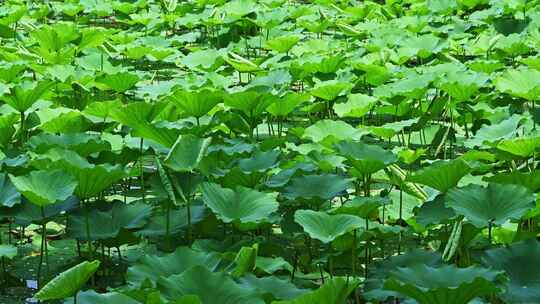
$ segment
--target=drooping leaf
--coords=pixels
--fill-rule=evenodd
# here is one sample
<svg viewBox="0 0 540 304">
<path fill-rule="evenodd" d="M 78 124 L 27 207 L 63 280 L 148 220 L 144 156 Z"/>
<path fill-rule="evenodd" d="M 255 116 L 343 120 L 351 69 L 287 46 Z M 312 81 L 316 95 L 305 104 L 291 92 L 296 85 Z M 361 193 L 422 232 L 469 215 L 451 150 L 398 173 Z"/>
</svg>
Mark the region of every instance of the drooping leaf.
<svg viewBox="0 0 540 304">
<path fill-rule="evenodd" d="M 338 237 L 355 229 L 363 227 L 364 222 L 361 218 L 352 215 L 342 214 L 330 215 L 324 212 L 319 212 L 311 210 L 297 210 L 294 215 L 295 221 L 303 227 L 305 232 L 307 232 L 311 237 L 319 240 L 325 243 L 329 243 Z"/>
<path fill-rule="evenodd" d="M 91 262 L 85 261 L 61 273 L 56 277 L 45 285 L 35 296 L 38 299 L 43 301 L 48 300 L 53 300 L 66 298 L 72 296 L 80 290 L 92 275 L 99 269 L 100 262 L 97 260 Z"/>
<path fill-rule="evenodd" d="M 196 169 L 204 156 L 212 138 L 199 138 L 190 134 L 179 136 L 166 157 L 164 164 L 168 167 L 175 171 L 181 172 L 190 171 Z"/>
</svg>

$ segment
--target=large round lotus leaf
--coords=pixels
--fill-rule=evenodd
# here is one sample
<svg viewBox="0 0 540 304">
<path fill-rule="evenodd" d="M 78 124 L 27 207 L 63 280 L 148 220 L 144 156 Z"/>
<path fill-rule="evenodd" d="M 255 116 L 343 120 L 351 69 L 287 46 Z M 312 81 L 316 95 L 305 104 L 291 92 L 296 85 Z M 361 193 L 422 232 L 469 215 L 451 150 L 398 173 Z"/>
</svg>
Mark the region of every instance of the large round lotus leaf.
<svg viewBox="0 0 540 304">
<path fill-rule="evenodd" d="M 506 248 L 497 248 L 487 251 L 483 260 L 484 264 L 499 270 L 504 270 L 510 279 L 506 291 L 501 297 L 509 303 L 540 303 L 540 273 L 534 269 L 539 269 L 540 265 L 540 244 L 534 239 L 528 240 L 513 244 Z"/>
<path fill-rule="evenodd" d="M 7 209 L 2 215 L 10 216 L 15 218 L 15 222 L 20 225 L 26 226 L 32 223 L 39 224 L 49 221 L 63 212 L 74 209 L 80 205 L 80 200 L 74 196 L 70 196 L 69 198 L 61 202 L 58 202 L 52 205 L 44 206 L 43 210 L 37 205 L 28 202 L 28 200 L 23 197 L 21 203 Z"/>
<path fill-rule="evenodd" d="M 254 153 L 250 158 L 241 159 L 238 163 L 239 168 L 244 172 L 260 172 L 265 171 L 275 166 L 281 153 L 279 150 L 271 150 L 267 151 L 258 151 Z"/>
<path fill-rule="evenodd" d="M 366 132 L 359 129 L 353 127 L 347 123 L 342 121 L 325 120 L 321 120 L 305 129 L 303 136 L 305 138 L 307 138 L 315 142 L 320 142 L 324 140 L 334 142 L 342 140 L 359 140 Z"/>
<path fill-rule="evenodd" d="M 27 110 L 35 103 L 49 90 L 54 86 L 54 82 L 47 80 L 43 80 L 39 82 L 25 82 L 11 88 L 10 93 L 4 97 L 5 102 L 16 110 L 20 112 L 24 112 Z"/>
<path fill-rule="evenodd" d="M 344 303 L 353 290 L 355 290 L 358 284 L 354 279 L 346 280 L 342 278 L 335 278 L 323 284 L 323 285 L 316 290 L 302 295 L 292 300 L 282 301 L 275 301 L 271 304 L 315 304 Z"/>
<path fill-rule="evenodd" d="M 111 118 L 133 129 L 134 129 L 134 135 L 148 139 L 167 147 L 171 147 L 177 139 L 179 132 L 177 129 L 169 129 L 162 125 L 159 125 L 153 122 L 165 108 L 166 104 L 162 103 L 133 102 L 118 108 L 111 109 Z"/>
<path fill-rule="evenodd" d="M 472 170 L 465 161 L 460 159 L 448 161 L 439 161 L 416 172 L 406 177 L 406 180 L 412 182 L 422 184 L 438 190 L 443 193 L 456 186 L 461 178 L 470 172 Z"/>
<path fill-rule="evenodd" d="M 100 240 L 114 238 L 118 236 L 122 229 L 140 229 L 146 224 L 152 212 L 152 207 L 142 203 L 124 204 L 116 201 L 110 211 L 101 212 L 96 209 L 88 210 L 88 215 L 90 224 L 87 228 L 87 211 L 83 211 L 79 214 L 71 215 L 68 219 L 68 231 L 69 235 L 75 238 L 87 241 L 89 232 L 91 240 Z"/>
<path fill-rule="evenodd" d="M 315 87 L 310 93 L 314 96 L 322 99 L 328 101 L 332 101 L 340 95 L 346 92 L 352 88 L 352 84 L 346 82 L 336 81 L 328 81 L 319 83 Z"/>
<path fill-rule="evenodd" d="M 338 237 L 356 229 L 363 227 L 364 222 L 360 217 L 344 214 L 330 215 L 324 212 L 319 212 L 311 210 L 297 210 L 294 216 L 295 221 L 303 227 L 304 231 L 308 233 L 311 238 L 317 239 L 325 243 L 329 243 Z"/>
<path fill-rule="evenodd" d="M 196 169 L 204 156 L 212 138 L 199 138 L 190 134 L 178 136 L 178 138 L 169 152 L 165 160 L 165 165 L 175 171 L 181 172 L 190 171 Z"/>
<path fill-rule="evenodd" d="M 213 304 L 217 303 L 230 304 L 265 304 L 264 300 L 260 297 L 255 290 L 243 288 L 243 286 L 237 283 L 229 276 L 223 272 L 212 272 L 205 267 L 199 265 L 191 268 L 178 275 L 173 275 L 166 278 L 159 278 L 157 282 L 157 287 L 163 296 L 172 300 L 179 298 L 185 295 L 194 295 L 198 296 L 203 304 Z"/>
<path fill-rule="evenodd" d="M 92 290 L 87 290 L 89 291 L 84 291 L 77 294 L 77 304 L 143 304 L 128 296 L 118 292 L 98 293 Z M 64 304 L 75 304 L 72 298 L 65 300 Z"/>
<path fill-rule="evenodd" d="M 434 199 L 424 203 L 421 206 L 417 207 L 416 216 L 416 222 L 422 225 L 426 226 L 434 224 L 446 223 L 450 219 L 456 215 L 453 209 L 450 208 L 445 205 L 445 199 L 443 195 L 439 195 Z"/>
<path fill-rule="evenodd" d="M 415 249 L 400 255 L 392 256 L 387 258 L 384 260 L 376 262 L 369 267 L 369 272 L 370 274 L 365 284 L 365 291 L 364 296 L 368 299 L 375 299 L 383 301 L 390 297 L 395 297 L 399 295 L 396 292 L 383 289 L 384 282 L 388 277 L 388 273 L 389 273 L 402 267 L 409 267 L 415 265 L 422 264 L 434 267 L 444 264 L 440 255 L 440 254 L 419 249 Z"/>
<path fill-rule="evenodd" d="M 526 158 L 532 156 L 540 147 L 540 137 L 519 137 L 521 138 L 509 139 L 500 141 L 497 145 L 497 149 L 504 151 L 516 156 L 520 157 L 524 157 Z"/>
<path fill-rule="evenodd" d="M 526 172 L 513 171 L 509 173 L 499 173 L 489 177 L 484 177 L 484 180 L 495 183 L 504 184 L 512 184 L 521 185 L 528 188 L 532 192 L 536 192 L 540 190 L 540 170 L 535 170 L 532 172 Z"/>
<path fill-rule="evenodd" d="M 414 299 L 420 304 L 444 304 L 448 303 L 459 304 L 467 304 L 474 298 L 498 292 L 497 282 L 502 280 L 503 272 L 473 266 L 466 268 L 459 268 L 454 265 L 446 265 L 439 267 L 433 267 L 422 264 L 418 264 L 409 267 L 399 268 L 390 272 L 387 279 L 384 284 L 384 288 L 388 290 L 394 291 L 405 297 Z"/>
<path fill-rule="evenodd" d="M 295 110 L 296 107 L 302 103 L 308 101 L 311 97 L 307 94 L 289 93 L 277 101 L 272 103 L 267 107 L 267 111 L 271 114 L 275 116 L 281 116 L 283 117 L 288 115 Z"/>
<path fill-rule="evenodd" d="M 508 118 L 493 124 L 489 125 L 484 125 L 478 130 L 474 136 L 465 141 L 465 146 L 469 148 L 473 148 L 476 146 L 482 146 L 486 143 L 490 143 L 498 141 L 504 139 L 509 139 L 515 136 L 518 129 L 518 126 L 523 118 L 523 116 L 517 115 L 513 115 Z"/>
<path fill-rule="evenodd" d="M 11 207 L 16 204 L 20 202 L 20 194 L 14 186 L 8 177 L 8 175 L 4 173 L 0 173 L 0 206 Z"/>
<path fill-rule="evenodd" d="M 368 113 L 371 108 L 375 105 L 377 99 L 371 96 L 362 94 L 350 94 L 347 102 L 343 103 L 338 103 L 334 104 L 334 110 L 339 117 L 361 117 Z"/>
<path fill-rule="evenodd" d="M 43 154 L 37 155 L 32 162 L 33 166 L 40 169 L 61 169 L 72 175 L 78 183 L 74 193 L 81 199 L 87 199 L 98 195 L 114 183 L 126 176 L 126 173 L 120 165 L 113 166 L 108 164 L 103 164 L 97 165 L 91 164 L 84 158 L 72 151 L 59 148 L 53 148 Z"/>
<path fill-rule="evenodd" d="M 308 290 L 304 289 L 300 289 L 293 284 L 288 280 L 280 279 L 274 276 L 264 277 L 259 278 L 251 274 L 249 274 L 239 279 L 239 283 L 247 290 L 255 290 L 259 294 L 265 299 L 278 300 L 287 300 L 292 299 L 308 292 Z"/>
<path fill-rule="evenodd" d="M 137 285 L 148 279 L 154 283 L 160 277 L 168 277 L 172 275 L 180 274 L 192 267 L 197 265 L 204 266 L 210 270 L 215 270 L 221 259 L 218 253 L 197 251 L 187 247 L 179 247 L 172 253 L 164 255 L 144 255 L 132 266 L 128 268 L 127 278 L 130 285 Z"/>
<path fill-rule="evenodd" d="M 96 82 L 102 84 L 111 89 L 117 92 L 124 92 L 134 87 L 139 80 L 139 78 L 137 75 L 127 72 L 122 72 L 114 74 L 106 74 L 101 76 L 96 79 Z"/>
<path fill-rule="evenodd" d="M 316 198 L 327 200 L 332 199 L 352 186 L 350 180 L 340 176 L 332 174 L 323 174 L 321 175 L 309 175 L 292 178 L 291 182 L 286 188 L 284 196 L 290 199 L 296 199 L 301 198 L 305 199 Z"/>
<path fill-rule="evenodd" d="M 47 300 L 54 300 L 66 298 L 75 295 L 84 285 L 88 280 L 97 270 L 99 268 L 100 262 L 96 260 L 91 262 L 85 261 L 61 273 L 45 285 L 35 296 L 36 299 L 44 301 Z"/>
<path fill-rule="evenodd" d="M 19 192 L 27 198 L 32 203 L 39 206 L 44 206 L 51 205 L 59 201 L 63 201 L 72 195 L 77 185 L 76 180 L 69 174 L 61 170 L 49 170 L 47 171 L 33 171 L 24 176 L 16 176 L 10 175 L 10 179 Z"/>
<path fill-rule="evenodd" d="M 507 93 L 517 97 L 523 98 L 527 100 L 535 100 L 540 94 L 540 71 L 532 69 L 509 69 L 495 80 L 495 86 L 499 91 Z"/>
<path fill-rule="evenodd" d="M 44 153 L 53 147 L 58 147 L 72 150 L 82 156 L 86 156 L 98 152 L 111 150 L 111 145 L 107 142 L 104 141 L 97 136 L 92 134 L 73 133 L 57 135 L 46 133 L 41 133 L 31 137 L 28 143 L 32 148 L 33 152 L 38 153 Z"/>
<path fill-rule="evenodd" d="M 219 219 L 226 223 L 237 221 L 243 223 L 264 221 L 272 213 L 276 211 L 279 205 L 276 199 L 276 193 L 265 193 L 243 187 L 237 187 L 235 190 L 224 188 L 217 184 L 211 183 L 203 183 L 202 188 L 203 200 L 208 207 L 214 212 Z"/>
<path fill-rule="evenodd" d="M 453 209 L 457 214 L 464 215 L 471 223 L 477 227 L 487 227 L 490 221 L 498 226 L 511 219 L 518 219 L 528 211 L 534 207 L 535 196 L 526 188 L 519 185 L 490 183 L 487 187 L 472 184 L 462 188 L 455 188 L 449 191 L 446 196 L 447 206 Z"/>
<path fill-rule="evenodd" d="M 185 114 L 199 118 L 207 114 L 213 108 L 222 101 L 222 95 L 217 92 L 206 90 L 198 91 L 194 92 L 188 91 L 180 90 L 173 93 L 171 97 L 172 100 Z"/>
<path fill-rule="evenodd" d="M 397 157 L 391 152 L 386 150 L 379 146 L 366 144 L 358 142 L 348 142 L 344 141 L 335 145 L 339 153 L 347 158 L 351 165 L 362 174 L 371 174 L 383 169 L 390 164 L 397 161 Z"/>
</svg>

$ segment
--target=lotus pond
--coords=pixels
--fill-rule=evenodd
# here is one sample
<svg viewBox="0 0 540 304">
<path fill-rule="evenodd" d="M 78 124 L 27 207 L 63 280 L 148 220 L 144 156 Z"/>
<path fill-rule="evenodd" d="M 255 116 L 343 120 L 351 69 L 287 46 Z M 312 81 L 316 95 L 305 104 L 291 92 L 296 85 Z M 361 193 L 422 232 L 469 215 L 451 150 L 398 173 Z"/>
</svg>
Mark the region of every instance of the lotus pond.
<svg viewBox="0 0 540 304">
<path fill-rule="evenodd" d="M 330 0 L 297 1 L 293 0 L 3 0 L 0 7 L 0 303 L 165 304 L 310 304 L 410 303 L 431 304 L 494 303 L 540 303 L 540 206 L 537 194 L 540 188 L 539 153 L 540 45 L 540 0 L 392 0 L 380 1 Z"/>
</svg>

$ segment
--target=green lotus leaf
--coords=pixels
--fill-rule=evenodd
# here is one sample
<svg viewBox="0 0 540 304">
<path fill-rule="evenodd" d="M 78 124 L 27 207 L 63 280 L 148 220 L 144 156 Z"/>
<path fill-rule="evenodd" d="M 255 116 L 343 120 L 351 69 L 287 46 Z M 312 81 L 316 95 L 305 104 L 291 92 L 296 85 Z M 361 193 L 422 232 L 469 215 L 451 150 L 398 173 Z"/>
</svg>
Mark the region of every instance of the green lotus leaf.
<svg viewBox="0 0 540 304">
<path fill-rule="evenodd" d="M 449 73 L 440 81 L 438 85 L 441 89 L 449 94 L 454 101 L 460 102 L 469 100 L 473 96 L 477 94 L 479 90 L 487 81 L 487 77 L 479 73 L 464 73 L 461 72 L 457 73 Z"/>
<path fill-rule="evenodd" d="M 316 198 L 325 200 L 329 200 L 337 196 L 352 186 L 350 180 L 334 174 L 323 174 L 321 175 L 307 175 L 293 178 L 285 190 L 284 196 L 290 199 L 296 199 L 300 198 L 307 199 L 312 199 Z"/>
<path fill-rule="evenodd" d="M 321 120 L 305 129 L 303 136 L 305 138 L 307 138 L 315 142 L 321 142 L 327 140 L 334 142 L 342 140 L 358 140 L 367 132 L 353 127 L 347 123 L 343 121 Z"/>
<path fill-rule="evenodd" d="M 171 99 L 176 106 L 182 110 L 185 114 L 199 118 L 207 114 L 211 110 L 218 104 L 222 101 L 222 94 L 218 92 L 209 90 L 193 91 L 178 90 L 172 94 Z"/>
<path fill-rule="evenodd" d="M 46 171 L 33 171 L 24 176 L 17 176 L 9 175 L 11 181 L 17 190 L 32 203 L 41 207 L 54 204 L 59 201 L 63 201 L 72 195 L 77 185 L 76 180 L 69 174 L 61 170 L 48 170 Z"/>
<path fill-rule="evenodd" d="M 140 78 L 135 74 L 127 72 L 121 72 L 114 74 L 106 74 L 99 77 L 96 80 L 97 83 L 103 84 L 114 91 L 123 93 L 132 88 L 136 85 Z"/>
<path fill-rule="evenodd" d="M 210 270 L 215 270 L 220 262 L 221 259 L 218 253 L 197 251 L 187 247 L 179 247 L 172 253 L 164 255 L 144 255 L 132 266 L 128 268 L 127 277 L 129 284 L 133 285 L 137 285 L 148 279 L 154 283 L 160 277 L 166 278 L 172 275 L 176 275 L 181 274 L 185 271 L 197 265 L 204 266 Z"/>
<path fill-rule="evenodd" d="M 319 212 L 311 210 L 296 210 L 294 217 L 295 221 L 303 227 L 304 231 L 308 233 L 311 238 L 317 239 L 324 243 L 328 243 L 331 242 L 338 237 L 356 229 L 363 227 L 364 221 L 359 217 L 351 215 L 343 214 L 330 215 L 324 212 Z"/>
<path fill-rule="evenodd" d="M 43 119 L 40 127 L 39 128 L 47 132 L 52 133 L 76 133 L 83 132 L 91 128 L 91 121 L 87 119 L 84 115 L 77 111 L 67 111 L 64 113 L 57 111 L 61 113 L 52 114 L 56 117 L 48 117 L 45 122 Z M 37 113 L 41 120 L 43 117 L 44 111 L 40 111 Z M 59 109 L 55 109 L 51 111 L 56 111 Z"/>
<path fill-rule="evenodd" d="M 339 153 L 347 158 L 347 160 L 356 170 L 365 175 L 374 173 L 397 161 L 397 157 L 392 152 L 388 151 L 377 145 L 370 145 L 359 142 L 343 141 L 336 144 L 335 146 Z"/>
<path fill-rule="evenodd" d="M 178 136 L 178 130 L 166 128 L 153 123 L 154 119 L 163 111 L 165 105 L 161 103 L 157 104 L 152 104 L 144 102 L 133 102 L 120 108 L 113 109 L 111 113 L 111 118 L 121 123 L 134 129 L 137 135 L 139 135 L 144 138 L 152 140 L 166 147 L 172 147 Z"/>
<path fill-rule="evenodd" d="M 270 214 L 276 211 L 279 205 L 276 199 L 276 193 L 266 193 L 239 186 L 235 190 L 224 188 L 217 184 L 211 183 L 202 183 L 202 189 L 203 201 L 216 215 L 220 219 L 225 223 L 229 223 L 234 221 L 238 221 L 242 223 L 259 222 L 266 220 Z"/>
<path fill-rule="evenodd" d="M 338 103 L 334 104 L 334 110 L 339 117 L 354 117 L 358 118 L 363 116 L 368 113 L 375 104 L 377 99 L 371 96 L 366 95 L 362 94 L 350 94 L 347 102 L 343 103 Z"/>
<path fill-rule="evenodd" d="M 281 257 L 272 258 L 268 257 L 257 256 L 256 263 L 256 269 L 263 272 L 268 274 L 272 274 L 278 271 L 283 270 L 287 271 L 292 272 L 292 265 Z"/>
<path fill-rule="evenodd" d="M 407 176 L 406 180 L 412 182 L 426 185 L 443 193 L 456 186 L 461 178 L 468 174 L 472 170 L 466 161 L 460 159 L 448 161 L 440 161 L 436 162 L 431 165 L 426 167 Z"/>
<path fill-rule="evenodd" d="M 2 210 L 2 216 L 14 217 L 16 223 L 25 226 L 32 224 L 37 224 L 41 225 L 52 220 L 57 216 L 63 212 L 72 210 L 80 205 L 80 201 L 74 196 L 70 196 L 67 200 L 50 205 L 44 206 L 43 209 L 41 207 L 31 203 L 23 197 L 21 199 L 21 204 L 18 204 L 10 208 Z"/>
<path fill-rule="evenodd" d="M 389 279 L 385 281 L 384 288 L 388 290 L 394 291 L 404 296 L 412 298 L 421 304 L 440 304 L 445 303 L 466 304 L 475 298 L 500 291 L 496 283 L 502 281 L 503 272 L 473 266 L 466 268 L 458 268 L 454 265 L 447 265 L 439 267 L 433 267 L 421 264 L 417 264 L 406 268 L 400 268 L 390 272 Z"/>
<path fill-rule="evenodd" d="M 390 139 L 400 132 L 401 132 L 406 128 L 410 127 L 416 123 L 420 120 L 417 118 L 413 118 L 411 119 L 387 123 L 382 126 L 378 127 L 370 127 L 370 132 L 377 136 L 378 136 Z"/>
<path fill-rule="evenodd" d="M 492 176 L 482 178 L 486 181 L 494 183 L 505 184 L 514 184 L 523 186 L 527 188 L 534 193 L 538 192 L 540 189 L 540 171 L 536 170 L 535 171 L 526 173 L 523 172 L 513 171 L 509 173 L 499 173 Z"/>
<path fill-rule="evenodd" d="M 272 96 L 253 90 L 248 90 L 244 91 L 236 92 L 235 93 L 224 95 L 224 102 L 226 106 L 239 110 L 244 113 L 248 117 L 253 118 L 257 117 L 263 113 L 270 104 L 274 102 Z"/>
<path fill-rule="evenodd" d="M 206 70 L 214 70 L 218 68 L 224 61 L 221 57 L 225 54 L 220 50 L 212 49 L 202 49 L 190 53 L 184 57 L 180 59 L 181 63 L 191 69 L 194 69 L 200 67 Z"/>
<path fill-rule="evenodd" d="M 184 228 L 188 226 L 188 221 L 187 214 L 188 216 L 187 208 L 183 207 L 181 209 L 171 209 L 169 221 L 167 221 L 167 217 L 165 214 L 161 215 L 154 215 L 149 219 L 147 224 L 142 229 L 135 231 L 135 234 L 139 236 L 152 237 L 163 236 L 167 235 L 168 230 L 170 235 L 180 233 Z M 192 225 L 201 222 L 206 215 L 204 206 L 192 204 L 190 208 L 190 219 Z"/>
<path fill-rule="evenodd" d="M 239 160 L 238 165 L 240 169 L 244 172 L 262 172 L 267 170 L 273 167 L 277 164 L 279 156 L 281 154 L 279 150 L 271 150 L 267 151 L 258 151 L 253 154 L 250 158 L 244 159 Z"/>
<path fill-rule="evenodd" d="M 43 154 L 39 154 L 32 162 L 33 166 L 42 169 L 61 169 L 73 176 L 77 182 L 77 186 L 74 193 L 81 199 L 87 199 L 98 195 L 114 183 L 126 176 L 124 169 L 119 165 L 112 166 L 107 164 L 95 165 L 89 163 L 82 157 L 73 151 L 57 148 L 53 148 Z"/>
<path fill-rule="evenodd" d="M 12 139 L 16 131 L 15 126 L 17 122 L 19 119 L 19 115 L 12 113 L 13 114 L 2 115 L 0 118 L 0 148 L 5 148 L 9 143 Z"/>
<path fill-rule="evenodd" d="M 77 294 L 77 301 L 75 302 L 69 299 L 63 303 L 67 304 L 142 304 L 142 302 L 137 301 L 130 297 L 118 292 L 98 293 L 93 290 L 87 290 L 89 291 L 84 291 Z"/>
<path fill-rule="evenodd" d="M 11 207 L 19 203 L 21 199 L 20 194 L 14 186 L 8 177 L 8 175 L 4 173 L 0 173 L 0 206 Z"/>
<path fill-rule="evenodd" d="M 54 86 L 54 82 L 47 80 L 43 80 L 35 83 L 26 82 L 20 85 L 18 85 L 10 89 L 10 93 L 4 96 L 4 101 L 16 110 L 20 112 L 24 112 L 28 110 L 35 103 L 48 91 Z"/>
<path fill-rule="evenodd" d="M 495 81 L 495 86 L 499 91 L 507 93 L 517 97 L 523 98 L 530 101 L 537 99 L 540 94 L 540 71 L 532 69 L 512 69 L 506 71 L 499 77 Z"/>
<path fill-rule="evenodd" d="M 322 99 L 327 101 L 331 101 L 335 99 L 342 94 L 347 92 L 352 88 L 352 84 L 347 82 L 337 81 L 328 81 L 326 82 L 322 82 L 316 85 L 315 88 L 310 91 L 311 95 Z"/>
<path fill-rule="evenodd" d="M 501 295 L 505 301 L 513 303 L 534 303 L 540 301 L 540 292 L 539 273 L 530 270 L 539 266 L 540 246 L 538 242 L 534 239 L 530 239 L 522 242 L 512 244 L 508 247 L 504 248 L 496 248 L 487 251 L 482 259 L 484 264 L 499 270 L 504 270 L 508 276 L 509 280 L 506 292 Z"/>
<path fill-rule="evenodd" d="M 441 255 L 435 252 L 422 250 L 423 249 L 415 249 L 400 255 L 391 256 L 381 261 L 377 261 L 370 266 L 370 275 L 366 281 L 365 286 L 366 291 L 365 291 L 364 296 L 368 299 L 376 299 L 383 301 L 391 297 L 396 297 L 400 296 L 396 292 L 384 289 L 384 282 L 388 277 L 389 273 L 403 267 L 406 268 L 416 265 L 422 264 L 434 267 L 442 265 L 443 263 Z"/>
<path fill-rule="evenodd" d="M 230 273 L 232 277 L 237 278 L 241 277 L 249 273 L 253 272 L 256 266 L 256 262 L 258 251 L 258 244 L 253 244 L 255 245 L 249 247 L 245 246 L 241 247 L 236 256 L 233 262 L 234 268 Z"/>
<path fill-rule="evenodd" d="M 474 148 L 476 146 L 481 146 L 485 143 L 489 143 L 504 139 L 509 139 L 513 137 L 516 132 L 519 124 L 523 117 L 518 115 L 513 115 L 507 119 L 491 125 L 484 125 L 476 132 L 475 136 L 465 141 L 465 146 L 470 148 Z"/>
<path fill-rule="evenodd" d="M 288 53 L 291 48 L 297 44 L 300 39 L 300 37 L 296 35 L 283 35 L 285 36 L 280 36 L 267 41 L 266 44 L 266 48 L 267 48 L 279 53 Z"/>
<path fill-rule="evenodd" d="M 239 72 L 244 73 L 248 73 L 260 71 L 262 70 L 261 67 L 252 61 L 245 58 L 233 52 L 229 52 L 227 55 L 222 57 L 222 58 L 236 70 Z"/>
<path fill-rule="evenodd" d="M 533 155 L 540 147 L 540 137 L 519 137 L 521 138 L 509 139 L 500 141 L 497 145 L 497 149 L 507 152 L 520 157 L 529 157 Z"/>
<path fill-rule="evenodd" d="M 201 162 L 212 139 L 210 138 L 199 138 L 190 134 L 179 136 L 166 157 L 164 164 L 168 167 L 175 171 L 181 172 L 192 171 L 198 168 L 199 163 Z"/>
<path fill-rule="evenodd" d="M 100 265 L 100 261 L 96 260 L 91 262 L 85 261 L 61 273 L 42 287 L 40 291 L 36 293 L 35 298 L 43 301 L 48 300 L 54 300 L 66 298 L 75 295 L 98 269 Z"/>
<path fill-rule="evenodd" d="M 348 280 L 341 278 L 334 278 L 325 283 L 316 290 L 302 295 L 292 300 L 278 301 L 273 301 L 272 304 L 317 304 L 340 303 L 345 303 L 345 302 L 352 291 L 356 289 L 358 282 L 352 279 Z"/>
<path fill-rule="evenodd" d="M 416 216 L 416 222 L 422 225 L 426 226 L 436 224 L 445 223 L 456 215 L 453 209 L 450 208 L 445 205 L 445 200 L 443 195 L 439 195 L 434 199 L 424 203 L 417 209 Z"/>
<path fill-rule="evenodd" d="M 17 247 L 10 245 L 1 244 L 0 247 L 0 258 L 3 258 L 12 259 L 17 256 Z"/>
<path fill-rule="evenodd" d="M 263 304 L 265 303 L 257 294 L 254 290 L 244 288 L 239 284 L 233 281 L 231 277 L 222 272 L 212 272 L 205 267 L 199 265 L 190 268 L 179 275 L 173 275 L 166 278 L 159 278 L 157 282 L 157 287 L 163 296 L 170 299 L 177 299 L 186 295 L 194 295 L 198 296 L 203 304 L 213 304 L 217 301 L 224 304 Z"/>
<path fill-rule="evenodd" d="M 68 149 L 73 151 L 84 157 L 94 153 L 111 150 L 111 145 L 107 142 L 104 141 L 97 136 L 92 134 L 75 133 L 71 133 L 59 135 L 55 135 L 47 133 L 43 133 L 31 137 L 28 143 L 35 153 L 44 153 L 48 150 L 54 147 L 59 147 Z"/>
<path fill-rule="evenodd" d="M 247 290 L 253 290 L 260 295 L 268 302 L 271 300 L 289 300 L 301 296 L 309 291 L 305 289 L 300 289 L 290 282 L 273 276 L 260 278 L 250 274 L 249 274 L 239 279 L 240 285 Z"/>
<path fill-rule="evenodd" d="M 101 240 L 114 238 L 118 236 L 122 229 L 130 230 L 142 228 L 147 222 L 152 212 L 152 207 L 142 203 L 137 203 L 127 204 L 116 202 L 110 210 L 104 212 L 95 209 L 82 212 L 73 215 L 68 218 L 68 232 L 70 236 L 82 240 L 88 240 L 88 231 L 90 234 L 90 239 L 95 240 Z M 92 223 L 88 229 L 87 225 L 87 215 L 89 223 Z"/>
<path fill-rule="evenodd" d="M 383 205 L 389 204 L 391 203 L 387 197 L 359 197 L 359 196 L 335 209 L 331 211 L 334 214 L 348 214 L 358 216 L 362 218 L 368 218 L 375 213 L 378 217 L 378 208 Z"/>
<path fill-rule="evenodd" d="M 471 184 L 462 188 L 455 188 L 450 190 L 446 195 L 446 202 L 447 206 L 453 209 L 457 214 L 464 215 L 471 223 L 477 227 L 487 227 L 491 221 L 498 226 L 511 219 L 518 219 L 528 211 L 534 207 L 535 196 L 525 187 L 518 185 L 489 183 L 487 187 Z"/>
<path fill-rule="evenodd" d="M 289 93 L 284 96 L 277 101 L 272 103 L 267 107 L 267 111 L 271 114 L 275 116 L 279 116 L 284 117 L 288 115 L 294 111 L 296 107 L 310 99 L 310 96 L 307 94 L 299 94 L 292 92 L 294 93 Z"/>
</svg>

